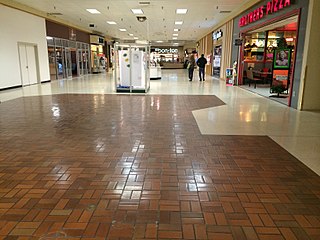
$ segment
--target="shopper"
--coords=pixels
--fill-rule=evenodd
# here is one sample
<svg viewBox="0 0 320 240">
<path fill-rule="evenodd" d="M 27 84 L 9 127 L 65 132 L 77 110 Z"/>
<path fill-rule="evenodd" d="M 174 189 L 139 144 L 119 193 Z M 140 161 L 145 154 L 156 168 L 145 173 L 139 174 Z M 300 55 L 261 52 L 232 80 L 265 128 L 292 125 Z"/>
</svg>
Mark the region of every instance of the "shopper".
<svg viewBox="0 0 320 240">
<path fill-rule="evenodd" d="M 191 54 L 188 65 L 189 81 L 192 81 L 193 79 L 193 74 L 195 66 L 196 65 L 195 58 L 193 54 Z"/>
<path fill-rule="evenodd" d="M 201 56 L 197 61 L 197 65 L 199 68 L 199 77 L 201 82 L 202 80 L 205 81 L 205 66 L 207 63 L 207 61 L 205 57 L 204 59 L 204 54 L 201 54 Z"/>
</svg>

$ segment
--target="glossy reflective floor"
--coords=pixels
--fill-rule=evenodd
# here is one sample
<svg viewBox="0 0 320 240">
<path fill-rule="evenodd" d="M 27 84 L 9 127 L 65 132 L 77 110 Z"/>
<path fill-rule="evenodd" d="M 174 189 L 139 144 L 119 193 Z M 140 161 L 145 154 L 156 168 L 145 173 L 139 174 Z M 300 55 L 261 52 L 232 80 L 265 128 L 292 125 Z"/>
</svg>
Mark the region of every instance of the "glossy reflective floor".
<svg viewBox="0 0 320 240">
<path fill-rule="evenodd" d="M 237 87 L 226 87 L 225 83 L 207 76 L 206 82 L 188 81 L 184 70 L 163 70 L 162 80 L 152 81 L 150 93 L 146 94 L 115 94 L 112 73 L 36 85 L 14 90 L 0 92 L 0 204 L 0 237 L 6 239 L 320 239 L 320 177 L 312 171 L 319 172 L 320 114 L 300 112 Z"/>
</svg>

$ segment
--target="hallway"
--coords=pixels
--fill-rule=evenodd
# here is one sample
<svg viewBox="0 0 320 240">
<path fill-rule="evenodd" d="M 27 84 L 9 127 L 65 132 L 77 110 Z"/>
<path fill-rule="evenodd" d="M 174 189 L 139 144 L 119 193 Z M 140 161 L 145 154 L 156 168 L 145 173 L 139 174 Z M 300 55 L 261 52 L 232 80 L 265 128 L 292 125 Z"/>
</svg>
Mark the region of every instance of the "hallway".
<svg viewBox="0 0 320 240">
<path fill-rule="evenodd" d="M 71 80 L 65 80 L 0 92 L 0 197 L 0 236 L 14 239 L 236 239 L 320 239 L 320 179 L 316 173 L 320 174 L 320 114 L 300 112 L 237 87 L 226 87 L 223 81 L 207 77 L 205 83 L 187 81 L 185 70 L 163 70 L 161 81 L 152 81 L 149 94 L 115 94 L 112 73 L 93 75 Z M 313 172 L 301 162 L 309 166 Z"/>
</svg>

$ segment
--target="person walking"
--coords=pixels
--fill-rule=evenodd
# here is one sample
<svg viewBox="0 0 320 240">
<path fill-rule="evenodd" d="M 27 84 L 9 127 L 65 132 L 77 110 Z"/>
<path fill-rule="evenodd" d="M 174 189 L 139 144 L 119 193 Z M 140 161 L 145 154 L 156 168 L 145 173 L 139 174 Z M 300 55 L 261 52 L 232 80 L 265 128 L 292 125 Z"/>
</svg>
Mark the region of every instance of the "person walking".
<svg viewBox="0 0 320 240">
<path fill-rule="evenodd" d="M 204 59 L 204 54 L 201 54 L 201 56 L 197 61 L 197 65 L 199 68 L 199 77 L 201 82 L 202 80 L 205 81 L 205 66 L 207 63 L 207 61 L 205 57 Z"/>
<path fill-rule="evenodd" d="M 193 79 L 193 75 L 194 69 L 196 64 L 194 55 L 192 54 L 190 57 L 188 65 L 189 81 L 192 81 Z"/>
</svg>

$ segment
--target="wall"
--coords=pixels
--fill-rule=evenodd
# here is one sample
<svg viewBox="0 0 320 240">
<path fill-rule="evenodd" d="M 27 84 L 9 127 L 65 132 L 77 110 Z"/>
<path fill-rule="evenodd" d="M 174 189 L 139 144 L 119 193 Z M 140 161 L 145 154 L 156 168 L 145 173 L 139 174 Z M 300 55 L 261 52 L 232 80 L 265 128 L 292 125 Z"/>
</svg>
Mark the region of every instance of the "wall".
<svg viewBox="0 0 320 240">
<path fill-rule="evenodd" d="M 231 57 L 232 45 L 232 40 L 233 24 L 233 20 L 232 20 L 228 22 L 220 29 L 223 31 L 222 57 L 221 66 L 220 78 L 224 79 L 225 81 L 226 77 L 226 68 L 232 67 Z"/>
<path fill-rule="evenodd" d="M 69 40 L 75 40 L 81 42 L 88 43 L 89 45 L 90 41 L 90 33 L 85 32 L 57 23 L 47 20 L 46 21 L 46 30 L 47 36 L 60 38 Z M 75 39 L 70 39 L 70 31 L 73 30 L 75 34 L 76 34 Z"/>
<path fill-rule="evenodd" d="M 19 63 L 18 42 L 21 42 L 37 44 L 38 50 L 39 63 L 40 81 L 46 81 L 50 80 L 49 69 L 47 45 L 46 39 L 45 20 L 42 18 L 0 5 L 0 30 L 1 34 L 0 41 L 0 83 L 0 89 L 17 86 L 21 85 L 20 67 Z"/>
<path fill-rule="evenodd" d="M 198 51 L 198 57 L 200 57 L 202 53 L 203 54 L 204 54 L 205 59 L 208 55 L 212 54 L 212 33 L 209 33 L 203 38 L 199 41 L 198 46 L 197 53 Z M 205 72 L 207 75 L 211 75 L 212 73 L 212 64 L 207 64 L 206 67 Z"/>
<path fill-rule="evenodd" d="M 304 94 L 300 93 L 302 100 L 301 105 L 300 103 L 301 110 L 320 110 L 320 96 L 319 92 L 320 88 L 319 72 L 320 54 L 319 42 L 320 36 L 319 26 L 320 18 L 320 0 L 310 0 L 310 7 L 307 32 L 306 43 L 307 50 L 305 56 L 303 67 L 302 85 L 303 93 Z"/>
<path fill-rule="evenodd" d="M 265 0 L 260 2 L 251 8 L 247 10 L 240 15 L 234 19 L 234 25 L 233 38 L 232 43 L 234 43 L 235 39 L 239 38 L 240 31 L 244 32 L 255 27 L 259 27 L 263 26 L 265 22 L 271 21 L 295 10 L 300 10 L 300 18 L 299 27 L 298 38 L 295 67 L 294 72 L 293 86 L 292 90 L 291 107 L 298 108 L 298 104 L 300 87 L 300 82 L 302 70 L 302 63 L 304 50 L 306 30 L 307 25 L 308 11 L 309 0 L 291 0 L 291 6 L 283 9 L 275 13 L 264 16 L 264 18 L 240 28 L 238 25 L 239 20 L 242 16 L 247 14 L 258 8 L 259 6 L 266 5 L 269 0 Z M 232 62 L 237 60 L 238 47 L 233 44 L 232 55 Z"/>
</svg>

